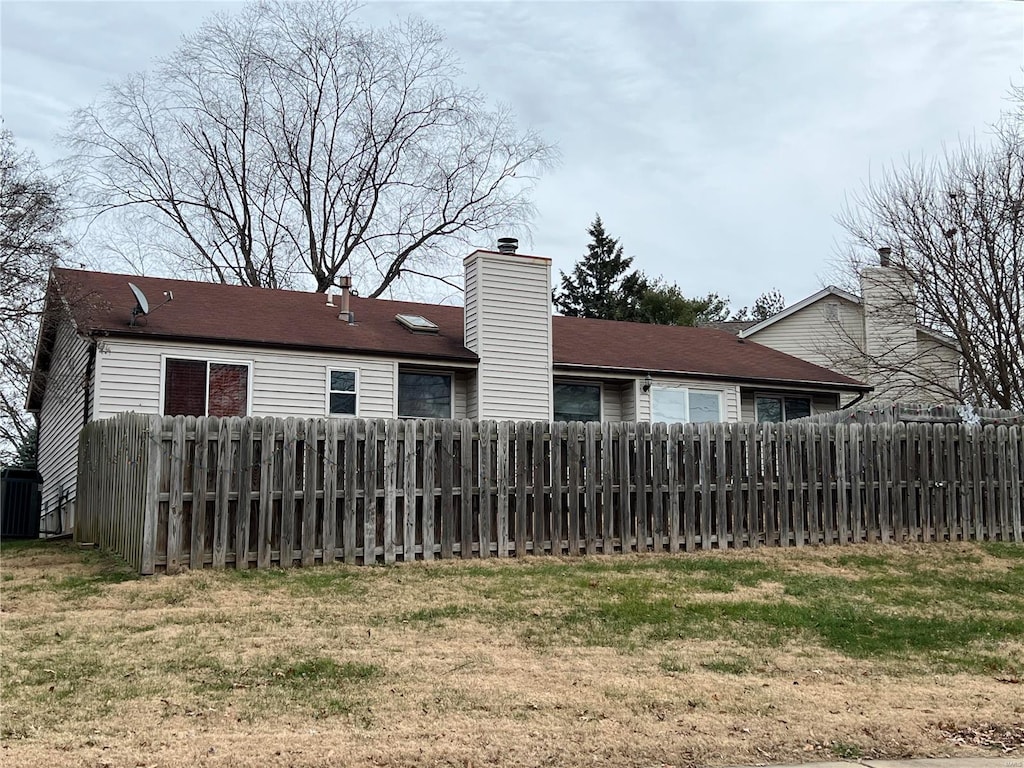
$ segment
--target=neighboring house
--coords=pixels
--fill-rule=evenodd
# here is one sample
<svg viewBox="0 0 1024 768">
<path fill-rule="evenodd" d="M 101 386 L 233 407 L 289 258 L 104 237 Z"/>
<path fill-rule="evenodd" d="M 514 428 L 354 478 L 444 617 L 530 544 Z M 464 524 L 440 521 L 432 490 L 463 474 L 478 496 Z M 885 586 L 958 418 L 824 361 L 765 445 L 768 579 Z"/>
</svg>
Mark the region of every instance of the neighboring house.
<svg viewBox="0 0 1024 768">
<path fill-rule="evenodd" d="M 40 420 L 40 470 L 44 478 L 44 510 L 62 507 L 65 521 L 72 520 L 78 434 L 83 423 L 129 411 L 157 414 L 323 417 L 429 417 L 510 420 L 651 421 L 680 422 L 753 420 L 757 401 L 778 403 L 776 411 L 764 411 L 761 418 L 804 415 L 837 409 L 841 395 L 863 395 L 869 387 L 848 377 L 722 331 L 551 316 L 551 260 L 506 252 L 476 251 L 465 259 L 465 308 L 299 292 L 59 269 L 53 270 L 27 403 Z M 136 284 L 152 303 L 148 314 L 132 315 L 137 303 L 128 282 Z"/>
<path fill-rule="evenodd" d="M 899 271 L 890 267 L 886 253 L 880 265 L 863 269 L 861 277 L 861 297 L 830 285 L 759 323 L 744 322 L 729 329 L 743 339 L 747 339 L 867 382 L 872 386 L 871 400 L 907 401 L 925 403 L 951 403 L 958 393 L 960 352 L 956 341 L 918 324 L 914 287 Z"/>
</svg>

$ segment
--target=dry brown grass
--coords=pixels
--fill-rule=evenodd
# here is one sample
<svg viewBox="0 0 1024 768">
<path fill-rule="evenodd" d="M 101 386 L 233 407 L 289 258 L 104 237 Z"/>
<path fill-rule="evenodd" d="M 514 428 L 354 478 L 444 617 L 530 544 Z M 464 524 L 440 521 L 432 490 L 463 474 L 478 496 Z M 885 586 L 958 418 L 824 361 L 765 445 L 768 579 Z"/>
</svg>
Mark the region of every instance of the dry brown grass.
<svg viewBox="0 0 1024 768">
<path fill-rule="evenodd" d="M 580 605 L 627 602 L 635 586 L 650 596 L 670 595 L 676 609 L 712 604 L 799 604 L 803 576 L 858 580 L 914 568 L 926 586 L 928 573 L 991 579 L 994 592 L 1018 585 L 1024 560 L 971 545 L 892 548 L 870 547 L 680 556 L 705 559 L 711 571 L 677 571 L 670 556 L 558 561 L 448 563 L 367 569 L 328 568 L 248 574 L 206 572 L 133 580 L 109 559 L 62 544 L 4 547 L 0 567 L 3 706 L 0 763 L 13 766 L 263 766 L 706 765 L 846 758 L 996 754 L 944 738 L 940 725 L 1024 721 L 1024 644 L 1018 635 L 965 645 L 962 654 L 997 659 L 990 671 L 928 653 L 844 653 L 804 631 L 746 635 L 743 618 L 679 636 L 651 633 L 649 621 L 603 642 L 605 630 L 567 620 Z M 954 595 L 920 607 L 921 615 L 976 616 L 974 607 Z M 714 574 L 721 564 L 753 568 L 758 577 L 727 584 L 731 571 Z M 1007 593 L 1006 614 L 1019 614 L 1021 596 Z M 881 600 L 879 612 L 898 607 Z"/>
</svg>

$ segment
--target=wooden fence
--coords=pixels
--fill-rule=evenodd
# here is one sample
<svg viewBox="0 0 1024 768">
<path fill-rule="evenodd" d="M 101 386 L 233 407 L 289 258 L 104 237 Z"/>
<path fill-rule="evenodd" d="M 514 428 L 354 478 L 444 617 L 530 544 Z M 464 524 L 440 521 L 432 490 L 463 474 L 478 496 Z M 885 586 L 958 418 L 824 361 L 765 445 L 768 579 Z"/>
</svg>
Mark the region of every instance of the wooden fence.
<svg viewBox="0 0 1024 768">
<path fill-rule="evenodd" d="M 87 425 L 80 440 L 77 538 L 120 553 L 144 573 L 188 567 L 286 567 L 324 562 L 369 563 L 438 558 L 578 554 L 881 542 L 992 539 L 1022 542 L 1021 509 L 1024 504 L 1024 440 L 1020 427 L 903 423 L 870 425 L 766 424 L 651 425 L 644 423 L 567 424 L 453 421 L 155 417 L 131 414 Z"/>
<path fill-rule="evenodd" d="M 928 423 L 963 423 L 965 416 L 983 426 L 990 425 L 1024 426 L 1024 413 L 1005 409 L 973 407 L 968 410 L 956 405 L 917 404 L 902 402 L 881 401 L 815 415 L 796 420 L 795 423 L 840 424 L 856 423 L 861 424 Z"/>
</svg>

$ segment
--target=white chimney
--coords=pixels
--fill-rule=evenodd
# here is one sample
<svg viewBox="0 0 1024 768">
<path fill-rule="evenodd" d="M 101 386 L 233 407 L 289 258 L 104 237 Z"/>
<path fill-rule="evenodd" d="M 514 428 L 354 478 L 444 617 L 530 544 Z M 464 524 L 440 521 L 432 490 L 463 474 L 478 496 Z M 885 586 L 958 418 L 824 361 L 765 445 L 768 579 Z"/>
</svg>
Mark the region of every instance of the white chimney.
<svg viewBox="0 0 1024 768">
<path fill-rule="evenodd" d="M 501 238 L 498 252 L 477 250 L 464 260 L 465 278 L 464 336 L 466 347 L 480 357 L 476 380 L 468 392 L 467 415 L 475 419 L 511 420 L 534 420 L 541 414 L 552 415 L 551 259 L 516 254 L 517 242 L 512 238 Z"/>
</svg>

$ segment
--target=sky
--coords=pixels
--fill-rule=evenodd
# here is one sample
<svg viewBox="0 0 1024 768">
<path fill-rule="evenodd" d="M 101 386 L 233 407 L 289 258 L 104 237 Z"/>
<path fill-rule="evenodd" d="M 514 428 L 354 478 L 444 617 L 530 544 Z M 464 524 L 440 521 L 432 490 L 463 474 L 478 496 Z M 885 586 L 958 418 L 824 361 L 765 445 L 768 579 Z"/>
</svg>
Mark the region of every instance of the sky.
<svg viewBox="0 0 1024 768">
<path fill-rule="evenodd" d="M 597 213 L 641 270 L 678 284 L 687 296 L 718 292 L 738 308 L 775 287 L 793 304 L 830 282 L 844 234 L 835 220 L 846 199 L 893 164 L 939 155 L 963 139 L 984 134 L 1006 106 L 1009 87 L 1024 78 L 1024 3 L 969 2 L 574 2 L 370 2 L 359 13 L 367 23 L 384 23 L 397 16 L 418 14 L 443 30 L 462 63 L 464 83 L 515 109 L 521 126 L 534 128 L 561 151 L 561 164 L 539 180 L 533 197 L 539 212 L 531 237 L 519 250 L 553 258 L 554 280 L 586 253 L 587 228 Z M 59 160 L 63 151 L 58 139 L 73 110 L 97 98 L 104 84 L 147 69 L 214 10 L 230 10 L 231 2 L 4 2 L 0 6 L 0 114 L 20 145 L 33 150 L 45 165 Z"/>
</svg>

